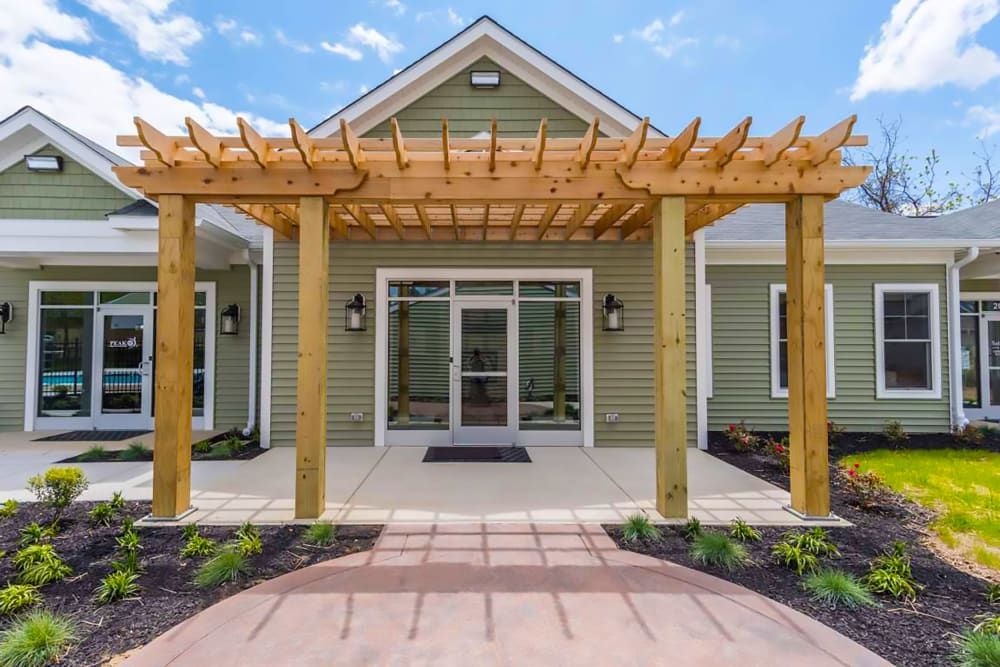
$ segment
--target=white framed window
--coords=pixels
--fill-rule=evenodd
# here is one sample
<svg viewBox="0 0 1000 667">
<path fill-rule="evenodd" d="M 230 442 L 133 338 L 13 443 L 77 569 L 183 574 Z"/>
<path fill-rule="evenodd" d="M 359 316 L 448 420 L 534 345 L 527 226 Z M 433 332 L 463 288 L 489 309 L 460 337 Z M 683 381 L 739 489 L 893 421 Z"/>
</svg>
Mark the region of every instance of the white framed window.
<svg viewBox="0 0 1000 667">
<path fill-rule="evenodd" d="M 771 284 L 770 289 L 770 350 L 771 372 L 771 398 L 788 398 L 788 370 L 786 284 Z M 824 295 L 826 365 L 827 385 L 827 398 L 835 397 L 834 308 L 833 299 L 833 288 L 831 284 L 825 284 Z"/>
<path fill-rule="evenodd" d="M 937 284 L 876 284 L 874 288 L 875 309 L 876 361 L 876 399 L 902 398 L 941 399 L 941 367 L 939 289 Z"/>
</svg>

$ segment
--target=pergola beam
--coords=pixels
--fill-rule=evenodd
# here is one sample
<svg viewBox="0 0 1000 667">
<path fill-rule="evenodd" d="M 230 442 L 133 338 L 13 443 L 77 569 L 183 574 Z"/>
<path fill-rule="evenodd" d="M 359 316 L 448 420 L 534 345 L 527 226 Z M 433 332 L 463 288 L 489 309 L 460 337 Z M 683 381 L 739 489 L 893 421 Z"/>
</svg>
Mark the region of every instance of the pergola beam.
<svg viewBox="0 0 1000 667">
<path fill-rule="evenodd" d="M 542 167 L 546 145 L 547 119 L 543 117 L 539 124 L 539 128 L 536 135 L 534 151 L 533 152 L 533 161 L 536 171 L 540 170 Z"/>
<path fill-rule="evenodd" d="M 553 220 L 557 214 L 560 208 L 560 204 L 548 204 L 538 225 L 536 237 L 539 241 L 542 239 L 549 228 Z"/>
<path fill-rule="evenodd" d="M 580 202 L 577 207 L 571 218 L 567 223 L 564 238 L 568 240 L 580 229 L 596 208 L 598 205 L 587 202 Z"/>
<path fill-rule="evenodd" d="M 397 165 L 400 170 L 405 169 L 409 163 L 404 140 L 396 117 L 391 117 L 390 121 L 393 143 L 393 148 L 396 158 Z"/>
<path fill-rule="evenodd" d="M 581 169 L 586 169 L 589 163 L 598 139 L 599 118 L 595 117 L 580 142 L 575 155 L 576 162 L 579 164 Z"/>
<path fill-rule="evenodd" d="M 267 168 L 270 157 L 270 148 L 268 142 L 261 137 L 249 124 L 244 118 L 238 116 L 237 121 L 239 129 L 241 141 L 253 158 L 256 163 L 262 168 Z"/>
<path fill-rule="evenodd" d="M 608 208 L 597 220 L 593 226 L 593 238 L 598 239 L 620 220 L 633 206 L 629 204 L 616 204 Z"/>
<path fill-rule="evenodd" d="M 660 159 L 668 163 L 671 167 L 675 168 L 683 162 L 694 145 L 698 137 L 698 132 L 701 121 L 701 117 L 696 117 L 682 132 L 677 135 L 663 151 Z"/>
<path fill-rule="evenodd" d="M 726 167 L 734 158 L 736 152 L 742 148 L 747 140 L 752 118 L 748 116 L 722 138 L 710 149 L 702 154 L 700 158 L 705 161 L 713 164 L 720 169 Z"/>
<path fill-rule="evenodd" d="M 404 239 L 404 231 L 403 224 L 398 214 L 392 205 L 383 203 L 379 205 L 381 211 L 400 239 Z"/>
<path fill-rule="evenodd" d="M 426 239 L 430 239 L 432 235 L 431 224 L 425 208 L 424 206 L 418 204 L 414 206 Z"/>
<path fill-rule="evenodd" d="M 301 161 L 307 168 L 311 169 L 314 164 L 314 158 L 315 148 L 312 140 L 306 132 L 295 120 L 290 118 L 289 123 L 293 143 L 299 154 Z"/>
<path fill-rule="evenodd" d="M 345 206 L 345 209 L 357 223 L 372 239 L 376 239 L 376 227 L 375 223 L 361 205 L 354 204 Z"/>
</svg>

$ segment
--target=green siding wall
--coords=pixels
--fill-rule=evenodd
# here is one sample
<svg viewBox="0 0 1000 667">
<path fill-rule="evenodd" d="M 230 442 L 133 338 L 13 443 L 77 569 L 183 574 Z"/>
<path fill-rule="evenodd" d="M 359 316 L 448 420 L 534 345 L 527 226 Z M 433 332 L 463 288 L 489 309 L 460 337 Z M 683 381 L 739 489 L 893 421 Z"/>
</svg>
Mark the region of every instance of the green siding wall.
<svg viewBox="0 0 1000 667">
<path fill-rule="evenodd" d="M 594 398 L 595 444 L 599 446 L 651 446 L 653 442 L 653 300 L 652 250 L 651 243 L 417 243 L 334 243 L 331 247 L 328 396 L 328 436 L 330 445 L 373 445 L 375 342 L 375 272 L 378 267 L 493 268 L 593 268 L 594 357 Z M 297 333 L 298 245 L 289 241 L 275 244 L 273 314 L 272 403 L 272 445 L 294 445 L 295 439 Z M 694 247 L 689 243 L 687 255 L 687 362 L 688 444 L 695 444 Z M 368 295 L 368 332 L 350 333 L 343 331 L 343 304 L 357 291 Z M 625 303 L 626 331 L 612 334 L 601 330 L 600 299 L 608 292 L 618 295 Z M 604 413 L 619 412 L 619 424 L 605 424 Z M 353 423 L 348 419 L 351 412 L 365 412 L 365 422 Z"/>
<path fill-rule="evenodd" d="M 101 220 L 106 214 L 136 201 L 54 147 L 49 145 L 39 150 L 34 154 L 58 155 L 63 157 L 63 171 L 58 173 L 41 173 L 28 171 L 23 160 L 0 173 L 0 218 L 37 219 Z"/>
<path fill-rule="evenodd" d="M 880 431 L 888 419 L 899 419 L 907 430 L 917 432 L 939 432 L 949 430 L 946 268 L 942 265 L 885 265 L 879 266 L 827 265 L 827 282 L 833 286 L 836 397 L 829 400 L 829 417 L 851 431 Z M 769 285 L 785 283 L 784 266 L 725 266 L 709 265 L 705 271 L 712 290 L 713 397 L 708 402 L 709 430 L 719 430 L 742 419 L 759 430 L 787 430 L 787 400 L 771 398 L 770 371 Z M 874 305 L 874 283 L 934 283 L 938 285 L 940 302 L 942 391 L 941 399 L 876 400 Z"/>
<path fill-rule="evenodd" d="M 155 267 L 75 267 L 61 266 L 30 270 L 0 269 L 0 296 L 14 306 L 15 319 L 7 325 L 7 335 L 0 337 L 0 421 L 0 430 L 23 430 L 24 390 L 28 317 L 28 281 L 71 281 L 75 280 L 98 281 L 156 281 Z M 216 357 L 215 424 L 220 428 L 245 425 L 247 417 L 249 347 L 249 269 L 243 266 L 237 266 L 228 271 L 196 271 L 196 280 L 216 283 L 216 311 L 226 304 L 239 303 L 244 316 L 239 336 L 216 336 Z M 218 330 L 218 313 L 214 313 L 216 324 Z"/>
<path fill-rule="evenodd" d="M 440 137 L 442 117 L 448 119 L 450 133 L 460 137 L 471 136 L 484 131 L 489 131 L 491 118 L 497 118 L 499 136 L 525 137 L 535 135 L 541 118 L 548 118 L 547 132 L 549 137 L 580 137 L 589 125 L 487 58 L 482 58 L 432 91 L 395 114 L 403 134 L 409 137 Z M 475 89 L 470 86 L 470 70 L 501 70 L 501 85 L 495 89 Z M 390 120 L 386 119 L 366 133 L 366 137 L 383 138 L 391 137 Z"/>
</svg>

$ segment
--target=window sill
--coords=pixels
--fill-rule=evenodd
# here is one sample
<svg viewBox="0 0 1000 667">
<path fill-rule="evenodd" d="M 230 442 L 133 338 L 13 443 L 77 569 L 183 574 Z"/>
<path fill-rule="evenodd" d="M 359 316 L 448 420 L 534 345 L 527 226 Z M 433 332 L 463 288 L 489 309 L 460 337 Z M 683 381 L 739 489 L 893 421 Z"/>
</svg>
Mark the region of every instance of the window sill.
<svg viewBox="0 0 1000 667">
<path fill-rule="evenodd" d="M 936 390 L 880 390 L 876 392 L 876 400 L 940 400 L 942 396 L 941 392 Z"/>
</svg>

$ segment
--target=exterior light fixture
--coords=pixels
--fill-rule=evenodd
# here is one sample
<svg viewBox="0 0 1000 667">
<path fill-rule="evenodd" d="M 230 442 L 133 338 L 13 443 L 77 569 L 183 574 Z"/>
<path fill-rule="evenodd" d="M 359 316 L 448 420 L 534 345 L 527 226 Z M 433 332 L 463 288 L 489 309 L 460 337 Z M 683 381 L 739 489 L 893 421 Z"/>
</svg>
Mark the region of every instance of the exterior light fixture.
<svg viewBox="0 0 1000 667">
<path fill-rule="evenodd" d="M 220 329 L 220 335 L 238 335 L 238 328 L 240 320 L 240 308 L 238 304 L 230 304 L 222 309 L 220 314 L 221 318 Z"/>
<path fill-rule="evenodd" d="M 7 323 L 13 319 L 13 306 L 8 302 L 0 303 L 0 334 L 6 334 L 5 328 Z"/>
<path fill-rule="evenodd" d="M 472 87 L 484 89 L 494 88 L 498 88 L 500 84 L 500 71 L 472 71 L 470 74 L 470 83 Z"/>
<path fill-rule="evenodd" d="M 345 305 L 345 331 L 356 332 L 366 331 L 366 301 L 364 295 L 357 293 Z"/>
<path fill-rule="evenodd" d="M 26 155 L 25 160 L 26 166 L 28 170 L 36 172 L 61 172 L 63 167 L 63 162 L 61 156 L 39 155 Z"/>
<path fill-rule="evenodd" d="M 606 294 L 604 298 L 602 310 L 603 331 L 624 331 L 624 303 L 613 294 Z"/>
</svg>

